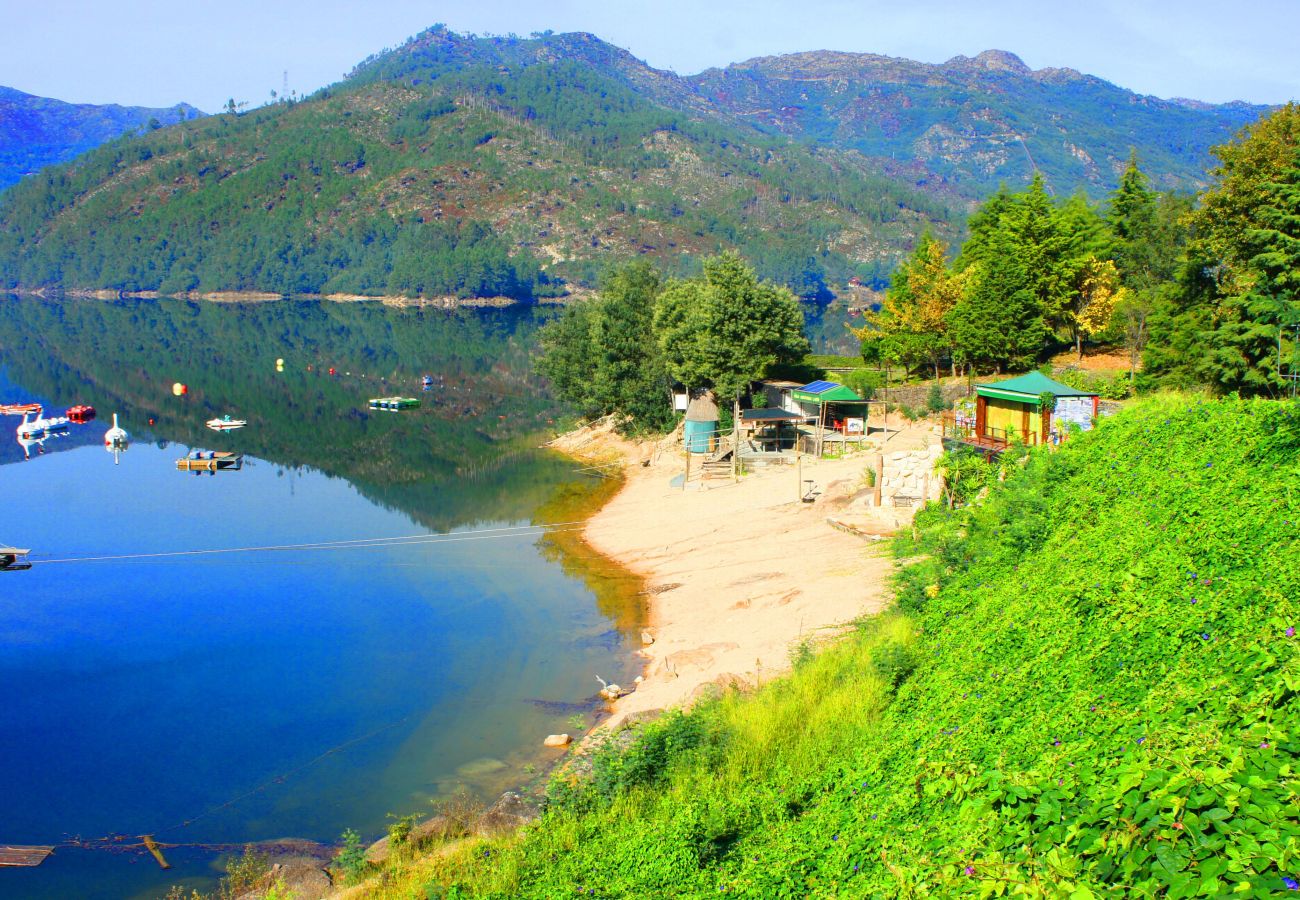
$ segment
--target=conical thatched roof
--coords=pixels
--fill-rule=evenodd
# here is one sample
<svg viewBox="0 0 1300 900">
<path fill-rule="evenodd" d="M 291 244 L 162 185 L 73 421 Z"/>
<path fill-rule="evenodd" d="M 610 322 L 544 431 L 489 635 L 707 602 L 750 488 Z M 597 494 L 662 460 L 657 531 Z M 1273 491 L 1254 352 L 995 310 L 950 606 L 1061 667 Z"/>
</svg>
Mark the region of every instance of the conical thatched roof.
<svg viewBox="0 0 1300 900">
<path fill-rule="evenodd" d="M 719 410 L 711 391 L 706 391 L 691 400 L 685 414 L 685 421 L 715 423 L 719 421 Z"/>
</svg>

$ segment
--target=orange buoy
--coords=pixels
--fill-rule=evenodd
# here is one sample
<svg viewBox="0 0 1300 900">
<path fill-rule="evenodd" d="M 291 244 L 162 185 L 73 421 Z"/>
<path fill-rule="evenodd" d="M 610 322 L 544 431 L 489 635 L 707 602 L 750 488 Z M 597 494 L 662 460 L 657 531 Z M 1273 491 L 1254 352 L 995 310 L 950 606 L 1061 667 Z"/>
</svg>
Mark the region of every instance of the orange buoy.
<svg viewBox="0 0 1300 900">
<path fill-rule="evenodd" d="M 179 397 L 188 393 L 188 387 L 184 383 L 177 382 L 172 385 L 172 391 L 175 396 Z"/>
</svg>

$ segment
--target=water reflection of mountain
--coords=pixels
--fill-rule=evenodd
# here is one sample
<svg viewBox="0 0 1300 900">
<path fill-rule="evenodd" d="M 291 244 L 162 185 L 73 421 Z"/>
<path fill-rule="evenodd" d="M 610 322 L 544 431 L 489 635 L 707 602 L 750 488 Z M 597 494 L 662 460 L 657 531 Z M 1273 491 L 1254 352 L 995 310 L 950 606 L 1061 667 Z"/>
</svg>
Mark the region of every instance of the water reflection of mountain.
<svg viewBox="0 0 1300 900">
<path fill-rule="evenodd" d="M 359 304 L 285 301 L 265 304 L 223 305 L 167 300 L 109 300 L 1 298 L 0 402 L 36 397 L 52 404 L 88 403 L 97 407 L 101 420 L 86 431 L 98 437 L 110 413 L 118 412 L 137 440 L 163 440 L 218 449 L 237 449 L 290 469 L 307 465 L 348 480 L 374 500 L 406 512 L 423 525 L 439 529 L 491 519 L 526 518 L 552 494 L 565 461 L 531 451 L 535 437 L 556 411 L 528 364 L 537 328 L 547 314 L 533 309 L 434 311 Z M 398 393 L 421 397 L 421 409 L 399 413 L 370 411 L 365 404 L 370 397 Z M 249 420 L 249 428 L 228 434 L 213 434 L 202 423 L 226 412 Z M 420 393 L 420 376 L 433 375 L 433 390 Z M 172 396 L 175 382 L 189 386 L 185 397 Z M 67 446 L 89 443 L 81 434 Z"/>
</svg>

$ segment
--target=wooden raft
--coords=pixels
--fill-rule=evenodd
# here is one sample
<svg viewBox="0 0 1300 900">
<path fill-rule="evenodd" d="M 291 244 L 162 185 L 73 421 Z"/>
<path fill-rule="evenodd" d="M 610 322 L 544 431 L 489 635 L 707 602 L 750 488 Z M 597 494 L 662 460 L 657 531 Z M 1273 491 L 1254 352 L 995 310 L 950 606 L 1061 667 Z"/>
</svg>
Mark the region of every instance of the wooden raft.
<svg viewBox="0 0 1300 900">
<path fill-rule="evenodd" d="M 0 867 L 32 867 L 40 865 L 53 851 L 53 846 L 26 846 L 0 845 Z"/>
</svg>

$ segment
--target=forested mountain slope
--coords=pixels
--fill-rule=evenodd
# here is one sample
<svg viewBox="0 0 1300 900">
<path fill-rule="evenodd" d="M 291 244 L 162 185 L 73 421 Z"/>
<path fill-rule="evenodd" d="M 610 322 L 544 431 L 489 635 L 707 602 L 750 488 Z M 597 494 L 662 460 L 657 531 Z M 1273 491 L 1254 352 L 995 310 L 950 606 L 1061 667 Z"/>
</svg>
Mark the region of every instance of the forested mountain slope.
<svg viewBox="0 0 1300 900">
<path fill-rule="evenodd" d="M 21 178 L 49 165 L 66 161 L 90 149 L 127 132 L 149 127 L 151 122 L 166 125 L 203 115 L 196 108 L 184 103 L 165 109 L 111 105 L 75 104 L 28 94 L 8 87 L 0 86 L 0 191 L 17 182 Z"/>
<path fill-rule="evenodd" d="M 843 97 L 878 90 L 870 66 L 803 79 L 808 100 L 778 129 L 749 107 L 770 106 L 802 76 L 780 80 L 768 70 L 794 71 L 837 55 L 807 54 L 748 64 L 687 79 L 654 68 L 588 34 L 542 34 L 530 38 L 461 36 L 438 26 L 360 64 L 346 80 L 303 100 L 193 121 L 120 139 L 0 194 L 0 286 L 179 291 L 236 290 L 324 293 L 537 297 L 595 283 L 598 272 L 616 258 L 647 254 L 670 271 L 689 269 L 698 257 L 726 249 L 742 251 L 762 274 L 813 298 L 853 276 L 879 284 L 925 227 L 953 236 L 972 198 L 992 179 L 1024 176 L 1010 150 L 956 152 L 957 143 L 914 137 L 916 129 L 944 128 L 954 109 L 1001 129 L 1001 117 L 1055 123 L 1052 134 L 1021 129 L 1057 193 L 1111 185 L 1113 156 L 1134 145 L 1160 183 L 1199 184 L 1205 145 L 1225 139 L 1257 109 L 1208 109 L 1151 100 L 1144 119 L 1124 112 L 1115 96 L 1136 96 L 1078 75 L 1112 105 L 1096 115 L 1066 114 L 1056 76 L 1023 72 L 999 55 L 912 71 L 971 72 L 967 81 L 929 77 L 925 105 L 911 101 L 911 87 L 881 106 L 858 109 L 867 131 L 823 126 L 844 110 Z M 1156 134 L 1185 134 L 1182 153 L 1147 140 Z M 891 123 L 890 103 L 911 105 L 906 128 Z M 1052 143 L 1085 148 L 1086 165 L 1074 151 L 1051 152 Z"/>
<path fill-rule="evenodd" d="M 1066 68 L 1032 70 L 1013 54 L 992 49 L 972 58 L 960 56 L 938 65 L 871 54 L 820 51 L 759 58 L 702 73 L 688 80 L 709 103 L 766 130 L 784 133 L 814 144 L 856 150 L 931 189 L 980 198 L 1002 182 L 1021 183 L 1038 167 L 1060 195 L 1082 187 L 1095 196 L 1114 188 L 1133 149 L 1160 189 L 1198 189 L 1205 186 L 1210 151 L 1269 108 L 1242 103 L 1215 105 L 1139 95 L 1098 78 Z"/>
<path fill-rule="evenodd" d="M 452 48 L 430 47 L 424 38 L 360 67 L 352 77 L 303 101 L 204 119 L 114 142 L 0 196 L 0 272 L 8 285 L 181 290 L 198 289 L 530 296 L 562 290 L 558 282 L 589 282 L 609 257 L 651 254 L 672 268 L 684 257 L 739 247 L 766 273 L 815 296 L 825 278 L 880 277 L 923 227 L 953 218 L 947 206 L 920 191 L 879 176 L 857 155 L 829 154 L 657 102 L 613 65 L 595 65 L 566 50 L 566 37 L 517 42 L 533 54 L 514 63 L 491 51 L 509 41 L 468 40 L 436 32 Z"/>
</svg>

